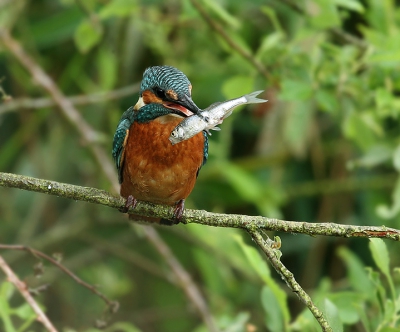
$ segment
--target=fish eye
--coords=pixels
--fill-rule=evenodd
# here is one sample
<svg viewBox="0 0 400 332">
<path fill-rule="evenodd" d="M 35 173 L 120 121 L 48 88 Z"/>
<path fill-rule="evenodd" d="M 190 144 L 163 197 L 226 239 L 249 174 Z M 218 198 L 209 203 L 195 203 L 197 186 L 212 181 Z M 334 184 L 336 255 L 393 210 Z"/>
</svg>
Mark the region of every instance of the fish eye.
<svg viewBox="0 0 400 332">
<path fill-rule="evenodd" d="M 171 135 L 176 138 L 177 137 L 177 133 L 174 129 L 174 131 L 172 131 Z"/>
<path fill-rule="evenodd" d="M 166 99 L 166 95 L 164 90 L 158 87 L 154 87 L 153 89 L 155 94 L 158 98 L 165 99 Z"/>
</svg>

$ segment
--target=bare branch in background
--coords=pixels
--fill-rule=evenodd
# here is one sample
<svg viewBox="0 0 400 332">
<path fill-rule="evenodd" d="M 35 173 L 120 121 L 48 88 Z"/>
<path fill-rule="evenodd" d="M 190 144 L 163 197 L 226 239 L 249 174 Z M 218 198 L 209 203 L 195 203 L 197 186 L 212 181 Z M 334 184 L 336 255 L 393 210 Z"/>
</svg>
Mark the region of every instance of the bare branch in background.
<svg viewBox="0 0 400 332">
<path fill-rule="evenodd" d="M 42 323 L 45 328 L 48 332 L 57 332 L 57 329 L 56 329 L 37 303 L 30 293 L 25 283 L 21 281 L 18 277 L 8 265 L 0 255 L 0 267 L 3 271 L 7 277 L 8 281 L 10 281 L 18 290 L 25 299 L 26 301 L 31 307 L 35 313 L 38 321 Z"/>
<path fill-rule="evenodd" d="M 107 101 L 114 100 L 122 98 L 133 95 L 139 91 L 140 87 L 140 82 L 135 84 L 129 85 L 121 88 L 110 91 L 98 92 L 90 94 L 65 97 L 74 105 L 78 105 L 99 104 Z M 8 112 L 15 111 L 22 108 L 30 109 L 34 109 L 52 107 L 58 104 L 51 98 L 18 98 L 16 99 L 11 99 L 8 101 L 0 104 L 0 115 Z M 1 86 L 0 89 L 1 92 Z"/>
<path fill-rule="evenodd" d="M 77 283 L 88 289 L 93 293 L 100 297 L 108 306 L 110 308 L 110 312 L 116 312 L 119 306 L 118 302 L 110 300 L 93 286 L 87 283 L 74 274 L 74 273 L 60 263 L 55 259 L 51 257 L 44 253 L 29 247 L 21 245 L 10 245 L 0 244 L 0 249 L 16 250 L 25 251 L 31 254 L 37 258 L 42 258 L 46 260 L 58 268 L 70 277 Z"/>
</svg>

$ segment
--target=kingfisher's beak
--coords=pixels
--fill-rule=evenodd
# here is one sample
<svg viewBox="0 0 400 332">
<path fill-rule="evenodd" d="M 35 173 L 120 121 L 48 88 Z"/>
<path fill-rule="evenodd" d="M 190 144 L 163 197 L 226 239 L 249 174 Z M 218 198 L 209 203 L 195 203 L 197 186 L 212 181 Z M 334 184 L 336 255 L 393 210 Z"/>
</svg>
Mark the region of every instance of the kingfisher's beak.
<svg viewBox="0 0 400 332">
<path fill-rule="evenodd" d="M 201 110 L 193 101 L 191 97 L 185 94 L 183 98 L 180 100 L 176 101 L 176 102 L 190 111 L 195 114 L 199 114 L 201 111 Z"/>
<path fill-rule="evenodd" d="M 173 109 L 186 116 L 190 116 L 194 114 L 200 114 L 201 110 L 193 101 L 190 96 L 189 96 L 185 94 L 182 98 L 173 101 L 163 102 L 163 105 L 169 108 Z"/>
</svg>

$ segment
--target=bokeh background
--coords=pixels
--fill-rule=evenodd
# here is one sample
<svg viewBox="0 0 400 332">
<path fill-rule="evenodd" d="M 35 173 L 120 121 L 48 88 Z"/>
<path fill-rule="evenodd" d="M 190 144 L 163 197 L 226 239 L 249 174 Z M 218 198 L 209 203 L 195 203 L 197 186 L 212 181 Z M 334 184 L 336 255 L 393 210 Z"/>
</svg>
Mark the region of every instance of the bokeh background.
<svg viewBox="0 0 400 332">
<path fill-rule="evenodd" d="M 217 212 L 274 217 L 287 220 L 400 227 L 400 69 L 400 1 L 377 0 L 231 1 L 217 0 L 166 1 L 112 0 L 0 0 L 0 29 L 9 33 L 73 103 L 96 134 L 91 143 L 103 149 L 110 160 L 113 134 L 122 112 L 137 102 L 139 81 L 146 66 L 166 64 L 184 71 L 193 84 L 193 99 L 200 107 L 262 89 L 268 103 L 237 109 L 210 138 L 209 160 L 200 173 L 195 189 L 187 201 L 186 207 Z M 102 300 L 47 263 L 38 271 L 38 260 L 26 253 L 5 250 L 0 253 L 20 277 L 33 288 L 50 283 L 47 290 L 36 297 L 53 323 L 62 331 L 96 331 L 95 324 L 107 323 L 106 331 L 208 331 L 207 327 L 163 257 L 140 226 L 128 225 L 126 216 L 106 207 L 13 189 L 0 188 L 0 243 L 27 245 L 51 255 L 57 253 L 66 267 L 120 303 L 119 312 L 107 316 Z M 224 331 L 319 331 L 311 315 L 275 272 L 270 270 L 246 234 L 239 230 L 192 225 L 156 229 L 199 288 L 217 325 Z M 395 331 L 400 309 L 399 284 L 400 244 L 393 242 L 372 245 L 369 240 L 268 233 L 282 238 L 282 261 L 321 308 L 330 313 L 338 331 Z M 36 82 L 2 37 L 0 43 L 0 170 L 116 192 L 76 127 L 69 122 L 46 90 Z M 43 331 L 28 307 L 9 283 L 0 274 L 0 331 Z"/>
</svg>

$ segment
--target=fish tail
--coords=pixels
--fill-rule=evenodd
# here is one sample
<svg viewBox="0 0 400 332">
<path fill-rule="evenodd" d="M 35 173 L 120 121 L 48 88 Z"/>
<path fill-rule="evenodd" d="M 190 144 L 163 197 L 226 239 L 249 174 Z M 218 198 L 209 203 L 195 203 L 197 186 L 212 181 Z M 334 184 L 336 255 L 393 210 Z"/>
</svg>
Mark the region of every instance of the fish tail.
<svg viewBox="0 0 400 332">
<path fill-rule="evenodd" d="M 263 92 L 263 90 L 259 90 L 251 93 L 244 96 L 246 99 L 246 104 L 263 103 L 269 101 L 267 100 L 259 98 L 256 98 L 256 96 Z"/>
</svg>

